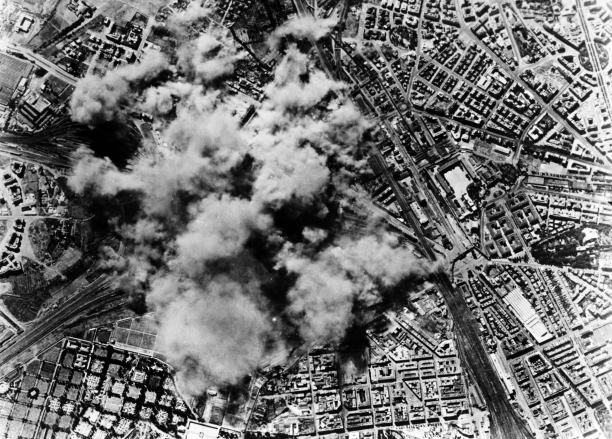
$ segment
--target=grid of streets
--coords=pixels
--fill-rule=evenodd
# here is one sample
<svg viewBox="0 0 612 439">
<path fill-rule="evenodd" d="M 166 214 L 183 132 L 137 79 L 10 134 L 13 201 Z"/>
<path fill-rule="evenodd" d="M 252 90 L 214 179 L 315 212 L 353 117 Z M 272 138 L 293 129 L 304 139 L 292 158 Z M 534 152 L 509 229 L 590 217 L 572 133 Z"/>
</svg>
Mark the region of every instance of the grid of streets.
<svg viewBox="0 0 612 439">
<path fill-rule="evenodd" d="M 365 184 L 375 208 L 421 257 L 444 267 L 424 297 L 411 297 L 418 309 L 387 312 L 367 328 L 369 347 L 358 365 L 349 366 L 341 353 L 317 347 L 286 368 L 267 370 L 253 377 L 248 396 L 239 410 L 227 408 L 235 402 L 222 388 L 209 392 L 203 412 L 193 414 L 176 392 L 169 367 L 149 355 L 157 354 L 154 318 L 119 320 L 108 330 L 108 322 L 92 321 L 91 326 L 107 330 L 103 343 L 63 337 L 62 331 L 83 316 L 120 306 L 107 278 L 96 266 L 64 288 L 52 289 L 49 281 L 80 262 L 88 219 L 70 217 L 59 181 L 70 166 L 72 152 L 81 145 L 74 124 L 63 119 L 77 80 L 138 61 L 145 51 L 165 50 L 175 44 L 154 31 L 190 1 L 178 1 L 149 12 L 127 0 L 118 13 L 91 0 L 61 1 L 47 16 L 15 1 L 6 4 L 11 42 L 0 44 L 0 103 L 1 203 L 0 275 L 11 280 L 0 284 L 0 365 L 5 376 L 0 385 L 0 437 L 101 439 L 129 434 L 235 439 L 238 434 L 256 438 L 271 434 L 325 437 L 331 439 L 389 439 L 398 435 L 422 437 L 606 438 L 612 429 L 612 78 L 612 4 L 605 0 L 431 0 L 305 1 L 209 0 L 212 28 L 228 29 L 234 41 L 248 53 L 225 82 L 241 124 L 247 124 L 260 107 L 279 55 L 260 44 L 279 22 L 311 16 L 337 20 L 331 34 L 311 43 L 311 56 L 328 76 L 346 82 L 349 96 L 373 125 L 368 161 L 373 173 Z M 163 142 L 152 114 L 130 113 L 139 131 L 161 149 Z M 45 351 L 31 359 L 31 348 Z"/>
<path fill-rule="evenodd" d="M 480 436 L 489 430 L 488 422 L 484 413 L 473 407 L 466 384 L 466 378 L 452 339 L 434 338 L 431 332 L 420 330 L 413 320 L 415 315 L 406 309 L 396 313 L 389 313 L 373 322 L 367 332 L 371 347 L 367 355 L 359 361 L 362 365 L 356 367 L 354 359 L 341 359 L 337 353 L 323 349 L 314 349 L 308 355 L 297 360 L 293 366 L 261 383 L 256 404 L 249 420 L 248 430 L 286 434 L 292 436 L 315 435 L 320 436 L 347 431 L 362 438 L 374 437 L 381 432 L 398 427 L 419 428 L 433 435 L 448 437 Z M 439 306 L 444 307 L 442 296 L 434 288 L 426 291 L 420 303 L 433 309 Z"/>
</svg>

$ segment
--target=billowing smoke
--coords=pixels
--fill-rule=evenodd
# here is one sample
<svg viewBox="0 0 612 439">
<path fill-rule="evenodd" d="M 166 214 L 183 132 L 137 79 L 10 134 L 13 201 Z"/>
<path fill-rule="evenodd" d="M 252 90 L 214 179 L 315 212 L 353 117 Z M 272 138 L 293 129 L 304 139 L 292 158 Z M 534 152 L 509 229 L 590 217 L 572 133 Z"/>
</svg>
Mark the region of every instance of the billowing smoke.
<svg viewBox="0 0 612 439">
<path fill-rule="evenodd" d="M 211 11 L 198 0 L 191 1 L 187 7 L 187 8 L 172 15 L 168 18 L 167 24 L 170 28 L 179 33 L 184 31 L 194 24 L 208 18 Z"/>
<path fill-rule="evenodd" d="M 307 55 L 290 45 L 282 57 L 254 118 L 244 127 L 238 123 L 215 80 L 230 75 L 243 53 L 225 46 L 223 39 L 206 35 L 179 47 L 179 67 L 184 76 L 135 90 L 132 84 L 160 71 L 143 62 L 131 70 L 109 74 L 102 83 L 115 83 L 118 76 L 129 95 L 115 99 L 165 116 L 162 130 L 164 147 L 156 154 L 136 159 L 129 172 L 118 170 L 111 162 L 82 150 L 69 183 L 75 191 L 106 195 L 130 193 L 139 199 L 140 211 L 136 217 L 118 219 L 118 229 L 129 250 L 125 257 L 108 258 L 107 264 L 124 273 L 125 288 L 146 293 L 147 304 L 159 318 L 159 342 L 164 353 L 178 367 L 191 392 L 198 393 L 211 383 L 234 383 L 260 365 L 292 348 L 295 339 L 308 343 L 339 343 L 352 326 L 363 322 L 369 306 L 382 302 L 383 291 L 389 291 L 408 277 L 425 276 L 429 269 L 373 219 L 366 222 L 359 235 L 346 226 L 346 214 L 357 215 L 367 208 L 367 198 L 359 183 L 367 169 L 360 150 L 366 149 L 371 126 L 345 96 L 344 85 L 314 69 Z M 91 80 L 85 79 L 77 88 L 80 97 L 73 99 L 74 119 L 91 122 L 117 116 L 118 107 L 99 103 L 99 94 L 82 90 Z M 282 27 L 275 35 L 320 38 L 332 25 L 305 20 Z"/>
<path fill-rule="evenodd" d="M 164 116 L 171 112 L 174 108 L 175 100 L 179 100 L 184 98 L 193 92 L 194 88 L 191 84 L 184 82 L 169 82 L 159 86 L 147 88 L 144 92 L 143 99 L 137 103 L 138 108 L 144 112 L 156 116 Z"/>
<path fill-rule="evenodd" d="M 269 39 L 269 44 L 273 47 L 278 47 L 283 38 L 289 37 L 300 40 L 306 40 L 315 41 L 319 40 L 328 34 L 338 22 L 333 18 L 321 19 L 317 19 L 309 15 L 304 15 L 297 18 L 289 20 L 276 29 L 271 35 Z"/>
<path fill-rule="evenodd" d="M 202 34 L 194 40 L 187 43 L 180 48 L 179 53 L 179 66 L 183 67 L 186 71 L 190 71 L 197 79 L 205 83 L 209 83 L 233 73 L 235 63 L 244 57 L 245 53 L 236 51 L 233 47 L 223 43 L 220 39 L 207 34 Z"/>
<path fill-rule="evenodd" d="M 79 82 L 72 95 L 71 106 L 73 120 L 84 124 L 91 125 L 110 121 L 116 118 L 121 106 L 129 103 L 130 92 L 135 88 L 142 88 L 143 84 L 157 76 L 168 66 L 168 62 L 164 56 L 157 52 L 149 52 L 143 58 L 142 62 L 136 65 L 128 64 L 110 72 L 101 78 L 96 76 L 88 76 Z"/>
<path fill-rule="evenodd" d="M 282 254 L 281 262 L 289 271 L 298 274 L 296 283 L 289 293 L 290 304 L 289 311 L 293 318 L 300 321 L 299 329 L 302 339 L 313 342 L 326 340 L 332 343 L 339 343 L 357 318 L 355 303 L 362 309 L 380 303 L 380 291 L 397 284 L 408 275 L 425 275 L 427 270 L 408 249 L 400 247 L 396 238 L 386 233 L 370 235 L 355 239 L 347 236 L 341 236 L 332 244 L 314 254 L 309 251 L 295 251 L 294 247 Z"/>
<path fill-rule="evenodd" d="M 204 284 L 176 279 L 166 276 L 153 281 L 149 298 L 161 310 L 159 332 L 158 336 L 165 351 L 169 353 L 172 361 L 182 367 L 183 377 L 192 385 L 188 388 L 199 392 L 210 379 L 216 382 L 231 382 L 252 372 L 260 363 L 268 351 L 267 340 L 270 336 L 272 325 L 270 318 L 254 298 L 258 295 L 257 286 L 238 282 L 228 277 L 219 276 Z"/>
</svg>

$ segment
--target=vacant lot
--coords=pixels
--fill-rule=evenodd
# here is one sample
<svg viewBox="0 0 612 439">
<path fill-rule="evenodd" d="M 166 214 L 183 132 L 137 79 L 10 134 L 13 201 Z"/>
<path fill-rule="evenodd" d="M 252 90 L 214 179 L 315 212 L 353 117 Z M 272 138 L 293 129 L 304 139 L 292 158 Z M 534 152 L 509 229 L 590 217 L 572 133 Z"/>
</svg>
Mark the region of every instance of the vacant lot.
<svg viewBox="0 0 612 439">
<path fill-rule="evenodd" d="M 45 300 L 49 297 L 48 290 L 48 284 L 44 277 L 44 268 L 32 261 L 24 257 L 23 264 L 23 273 L 9 276 L 5 279 L 12 283 L 12 293 L 3 295 L 2 300 L 12 315 L 21 322 L 33 321 Z"/>
</svg>

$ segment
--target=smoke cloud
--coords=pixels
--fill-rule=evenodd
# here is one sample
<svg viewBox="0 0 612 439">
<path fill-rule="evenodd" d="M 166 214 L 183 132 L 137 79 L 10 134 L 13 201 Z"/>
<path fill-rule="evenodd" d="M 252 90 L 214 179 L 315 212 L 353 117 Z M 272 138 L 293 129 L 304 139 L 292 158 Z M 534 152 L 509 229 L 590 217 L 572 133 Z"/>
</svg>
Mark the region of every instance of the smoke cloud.
<svg viewBox="0 0 612 439">
<path fill-rule="evenodd" d="M 262 212 L 261 207 L 249 200 L 233 198 L 226 195 L 219 196 L 212 195 L 199 202 L 198 210 L 189 223 L 186 231 L 176 238 L 178 263 L 188 275 L 194 276 L 206 270 L 206 264 L 223 258 L 237 257 L 243 250 L 246 242 L 254 231 L 264 231 L 270 228 L 272 221 L 270 217 Z"/>
<path fill-rule="evenodd" d="M 307 343 L 339 343 L 353 324 L 362 323 L 370 306 L 383 300 L 382 294 L 410 277 L 427 276 L 428 268 L 373 218 L 357 235 L 346 223 L 346 214 L 365 209 L 367 196 L 358 181 L 368 171 L 360 151 L 368 146 L 367 133 L 372 127 L 345 96 L 345 87 L 313 68 L 308 56 L 293 46 L 287 47 L 254 118 L 245 126 L 240 126 L 225 98 L 225 91 L 214 81 L 232 73 L 235 64 L 245 56 L 216 38 L 207 36 L 190 41 L 178 49 L 180 78 L 148 84 L 148 80 L 167 66 L 149 61 L 101 78 L 106 88 L 128 90 L 133 94 L 125 102 L 122 94 L 101 103 L 100 93 L 86 90 L 88 78 L 77 85 L 78 95 L 73 101 L 73 119 L 83 121 L 121 117 L 113 102 L 147 109 L 161 117 L 162 143 L 151 156 L 136 158 L 129 171 L 120 171 L 111 162 L 82 150 L 69 182 L 72 190 L 108 196 L 129 193 L 138 199 L 140 209 L 136 217 L 116 219 L 117 229 L 128 249 L 124 257 L 114 256 L 107 264 L 123 274 L 125 288 L 146 294 L 147 305 L 157 313 L 160 348 L 178 368 L 191 393 L 199 393 L 212 383 L 235 383 L 274 355 L 275 359 L 291 348 L 296 337 Z M 276 38 L 291 35 L 316 39 L 330 30 L 332 23 L 299 19 L 276 30 Z"/>
<path fill-rule="evenodd" d="M 77 83 L 71 99 L 71 111 L 73 120 L 88 125 L 93 125 L 110 121 L 116 118 L 120 107 L 129 103 L 130 92 L 135 88 L 142 87 L 146 82 L 150 81 L 168 67 L 168 60 L 158 52 L 148 52 L 139 64 L 128 64 L 110 72 L 102 77 L 94 76 L 88 76 Z"/>
<path fill-rule="evenodd" d="M 231 45 L 229 41 L 224 41 L 209 34 L 202 34 L 196 39 L 182 46 L 179 51 L 179 65 L 189 72 L 193 73 L 197 79 L 205 83 L 210 83 L 233 73 L 234 69 L 235 63 L 245 56 L 244 52 L 239 52 Z"/>
<path fill-rule="evenodd" d="M 169 17 L 167 24 L 170 28 L 176 32 L 182 32 L 189 28 L 192 25 L 208 18 L 211 12 L 210 9 L 203 5 L 201 1 L 195 0 L 190 2 L 185 10 L 177 12 Z"/>
<path fill-rule="evenodd" d="M 287 21 L 277 28 L 271 35 L 269 39 L 270 46 L 277 48 L 283 39 L 289 37 L 300 40 L 304 39 L 312 41 L 317 41 L 329 34 L 337 22 L 335 18 L 321 19 L 308 15 L 304 15 L 297 18 Z"/>
<path fill-rule="evenodd" d="M 428 272 L 427 267 L 406 248 L 399 246 L 397 238 L 387 233 L 381 233 L 354 239 L 346 236 L 341 238 L 334 244 L 314 255 L 291 248 L 282 253 L 281 263 L 291 272 L 298 274 L 297 282 L 289 292 L 290 304 L 289 310 L 293 317 L 303 323 L 299 326 L 300 334 L 304 340 L 314 343 L 326 340 L 332 343 L 339 343 L 359 315 L 355 313 L 355 309 L 364 310 L 380 302 L 380 291 L 395 285 L 404 279 L 407 275 L 422 276 Z"/>
<path fill-rule="evenodd" d="M 258 365 L 266 354 L 266 340 L 271 329 L 270 319 L 252 299 L 248 287 L 231 279 L 220 277 L 208 282 L 205 289 L 198 285 L 191 283 L 183 284 L 175 279 L 176 283 L 165 277 L 152 284 L 149 300 L 158 306 L 160 313 L 159 339 L 171 361 L 182 366 L 182 377 L 187 381 L 188 387 L 202 391 L 202 383 L 211 380 L 215 382 L 231 382 L 252 372 Z M 256 295 L 256 291 L 251 291 L 252 295 Z"/>
</svg>

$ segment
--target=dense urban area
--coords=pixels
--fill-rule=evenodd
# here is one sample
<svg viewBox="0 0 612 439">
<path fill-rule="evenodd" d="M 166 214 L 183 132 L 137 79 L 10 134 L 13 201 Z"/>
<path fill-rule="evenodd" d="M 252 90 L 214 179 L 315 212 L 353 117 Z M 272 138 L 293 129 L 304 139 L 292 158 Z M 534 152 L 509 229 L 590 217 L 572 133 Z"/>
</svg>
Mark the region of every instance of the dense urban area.
<svg viewBox="0 0 612 439">
<path fill-rule="evenodd" d="M 100 235 L 96 206 L 67 186 L 76 151 L 88 142 L 86 128 L 69 116 L 71 97 L 81 81 L 141 63 L 153 53 L 170 54 L 178 47 L 171 31 L 176 16 L 190 11 L 199 0 L 154 1 L 136 0 L 0 0 L 0 438 L 81 439 L 139 438 L 234 439 L 317 437 L 328 439 L 497 438 L 612 438 L 612 62 L 612 1 L 597 0 L 206 0 L 203 32 L 222 36 L 237 61 L 223 80 L 223 92 L 241 126 L 247 126 L 262 108 L 284 49 L 270 42 L 275 29 L 287 22 L 330 23 L 325 30 L 294 35 L 321 77 L 344 82 L 344 90 L 372 129 L 364 156 L 369 170 L 364 182 L 373 214 L 381 217 L 419 261 L 439 267 L 427 280 L 405 290 L 403 304 L 376 308 L 362 329 L 364 338 L 357 352 L 321 341 L 293 350 L 284 364 L 263 364 L 238 386 L 213 386 L 196 396 L 183 384 L 160 340 L 157 315 L 124 291 L 96 248 L 121 256 L 126 250 L 121 238 Z M 126 109 L 135 135 L 151 148 L 169 148 L 161 133 L 160 115 L 136 105 Z M 183 91 L 177 90 L 164 114 L 171 114 Z"/>
</svg>

